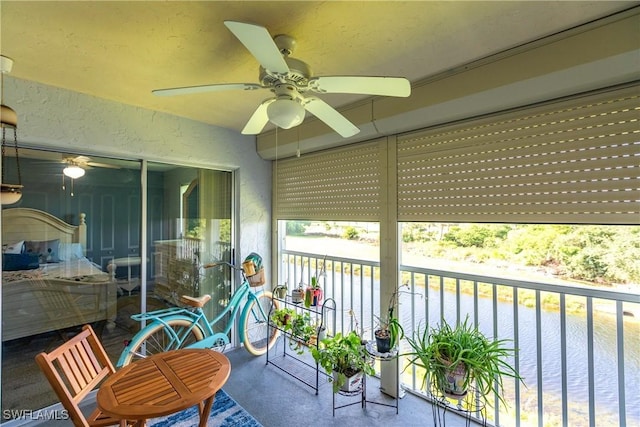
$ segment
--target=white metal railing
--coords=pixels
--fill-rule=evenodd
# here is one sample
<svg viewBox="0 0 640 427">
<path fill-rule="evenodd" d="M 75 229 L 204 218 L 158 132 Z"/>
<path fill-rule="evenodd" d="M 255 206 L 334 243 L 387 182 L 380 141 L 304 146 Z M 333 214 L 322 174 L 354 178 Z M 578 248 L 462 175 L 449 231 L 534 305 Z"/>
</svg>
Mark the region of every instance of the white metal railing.
<svg viewBox="0 0 640 427">
<path fill-rule="evenodd" d="M 492 337 L 511 340 L 514 347 L 519 349 L 511 362 L 525 379 L 525 386 L 516 381 L 505 383 L 505 399 L 508 409 L 501 406 L 496 395 L 486 416 L 491 424 L 520 426 L 567 425 L 596 425 L 596 413 L 599 425 L 632 425 L 640 421 L 640 411 L 635 403 L 640 397 L 637 385 L 640 381 L 640 295 L 634 293 L 469 274 L 401 265 L 399 282 L 408 286 L 408 291 L 399 295 L 401 320 L 407 335 L 425 327 L 433 327 L 443 318 L 452 323 L 463 321 L 466 316 L 484 333 Z M 356 321 L 367 339 L 373 339 L 374 314 L 378 314 L 380 265 L 376 262 L 282 250 L 280 257 L 279 283 L 287 282 L 289 290 L 301 283 L 308 284 L 312 276 L 324 266 L 325 274 L 319 279 L 326 296 L 337 300 L 337 325 L 329 325 L 330 330 L 343 331 L 354 328 Z M 418 372 L 410 365 L 401 373 L 404 390 L 426 397 Z"/>
</svg>

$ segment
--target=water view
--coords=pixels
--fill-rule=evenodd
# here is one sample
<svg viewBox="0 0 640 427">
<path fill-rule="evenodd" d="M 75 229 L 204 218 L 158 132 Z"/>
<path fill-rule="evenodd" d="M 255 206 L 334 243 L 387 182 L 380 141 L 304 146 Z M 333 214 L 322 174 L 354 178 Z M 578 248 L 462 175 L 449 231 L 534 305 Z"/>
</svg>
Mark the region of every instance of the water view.
<svg viewBox="0 0 640 427">
<path fill-rule="evenodd" d="M 569 425 L 576 426 L 589 425 L 589 372 L 593 370 L 595 381 L 591 388 L 594 394 L 596 425 L 618 425 L 619 395 L 615 306 L 609 301 L 594 299 L 593 332 L 593 366 L 588 365 L 589 344 L 586 312 L 578 307 L 586 305 L 586 297 L 574 297 L 583 300 L 581 304 L 573 301 L 566 317 L 566 353 L 567 357 L 566 380 Z M 523 295 L 519 295 L 517 336 L 520 350 L 519 370 L 527 385 L 520 390 L 520 425 L 537 425 L 538 401 L 542 399 L 545 425 L 562 425 L 562 415 L 561 318 L 559 310 L 552 305 L 541 310 L 539 322 L 541 329 L 537 329 L 537 313 L 534 306 L 523 303 Z M 624 363 L 626 414 L 627 425 L 640 425 L 640 407 L 631 403 L 640 400 L 640 326 L 638 304 L 632 304 L 624 319 Z M 463 272 L 479 275 L 509 277 L 517 280 L 568 283 L 532 269 L 506 265 L 499 268 L 457 261 L 428 258 L 421 254 L 403 252 L 403 265 Z M 287 250 L 351 259 L 378 260 L 378 245 L 364 242 L 332 238 L 325 236 L 288 236 L 286 242 Z M 428 296 L 428 312 L 424 300 L 405 294 L 400 296 L 402 321 L 405 326 L 423 324 L 427 321 L 423 313 L 429 313 L 429 322 L 432 326 L 438 323 L 441 315 L 439 285 L 430 284 L 428 292 L 423 285 L 420 291 Z M 505 301 L 497 304 L 498 338 L 514 339 L 514 312 L 513 303 Z M 359 308 L 364 311 L 371 310 L 368 297 L 360 298 L 358 284 L 351 287 L 350 276 L 332 280 L 328 275 L 326 289 L 335 289 L 336 284 L 341 285 L 339 296 L 347 301 L 363 301 L 365 305 Z M 493 307 L 491 298 L 479 298 L 477 311 L 480 329 L 488 335 L 493 335 Z M 463 293 L 460 300 L 460 313 L 474 313 L 474 298 Z M 447 290 L 444 294 L 444 307 L 456 307 L 456 294 Z M 447 322 L 455 322 L 455 310 L 445 311 Z M 513 396 L 514 384 L 506 384 L 506 396 Z M 500 419 L 500 425 L 512 425 L 506 417 Z M 540 375 L 538 371 L 538 350 L 541 358 Z M 374 279 L 374 292 L 378 292 L 378 282 Z M 513 407 L 508 411 L 513 418 Z M 354 295 L 349 294 L 349 289 L 353 289 Z"/>
</svg>

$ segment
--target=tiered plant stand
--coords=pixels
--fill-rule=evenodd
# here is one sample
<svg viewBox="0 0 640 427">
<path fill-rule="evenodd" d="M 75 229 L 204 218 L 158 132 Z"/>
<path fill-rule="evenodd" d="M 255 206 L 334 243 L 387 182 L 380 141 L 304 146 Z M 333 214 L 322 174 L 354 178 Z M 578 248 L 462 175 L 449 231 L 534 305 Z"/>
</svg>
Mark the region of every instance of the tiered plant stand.
<svg viewBox="0 0 640 427">
<path fill-rule="evenodd" d="M 465 426 L 470 427 L 472 419 L 475 424 L 487 427 L 485 402 L 477 394 L 475 389 L 470 388 L 465 396 L 456 397 L 446 396 L 432 384 L 429 393 L 433 403 L 432 407 L 434 426 L 441 427 L 446 427 L 446 418 L 447 412 L 452 412 L 461 416 L 465 419 Z"/>
<path fill-rule="evenodd" d="M 274 324 L 271 319 L 272 312 L 269 313 L 268 337 L 270 335 L 273 327 L 281 331 L 282 339 L 271 350 L 267 349 L 266 356 L 266 364 L 271 365 L 300 381 L 314 390 L 318 396 L 319 382 L 320 375 L 326 375 L 319 367 L 318 363 L 315 362 L 309 353 L 308 348 L 300 352 L 296 352 L 289 347 L 289 342 L 297 343 L 301 346 L 309 347 L 309 343 L 301 343 L 298 338 Z M 335 300 L 330 298 L 325 300 L 323 304 L 319 306 L 315 306 L 305 307 L 303 303 L 294 303 L 289 295 L 282 298 L 278 298 L 274 296 L 273 299 L 278 301 L 281 307 L 293 308 L 298 312 L 305 312 L 309 313 L 311 318 L 319 324 L 320 328 L 326 328 L 327 324 L 327 316 L 333 316 L 332 323 L 335 326 L 336 306 Z M 316 337 L 315 343 L 311 344 L 317 347 L 320 341 L 319 337 Z M 282 350 L 277 348 L 282 343 Z"/>
</svg>

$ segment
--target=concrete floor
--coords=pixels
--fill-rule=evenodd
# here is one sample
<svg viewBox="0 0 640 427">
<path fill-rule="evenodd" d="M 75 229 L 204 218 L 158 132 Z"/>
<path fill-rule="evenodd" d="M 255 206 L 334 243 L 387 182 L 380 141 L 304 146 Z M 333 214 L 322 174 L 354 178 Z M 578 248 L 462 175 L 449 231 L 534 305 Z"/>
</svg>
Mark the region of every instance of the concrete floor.
<svg viewBox="0 0 640 427">
<path fill-rule="evenodd" d="M 395 408 L 369 403 L 362 409 L 359 396 L 351 397 L 336 396 L 336 405 L 342 405 L 354 402 L 355 404 L 336 409 L 333 417 L 333 396 L 331 384 L 326 381 L 326 377 L 321 377 L 318 396 L 314 390 L 271 365 L 266 365 L 266 356 L 254 357 L 243 349 L 237 349 L 226 353 L 231 362 L 232 370 L 230 377 L 223 389 L 259 421 L 264 427 L 315 426 L 327 427 L 333 426 L 368 427 L 378 426 L 391 427 L 421 427 L 437 425 L 456 427 L 465 425 L 465 420 L 456 414 L 448 412 L 445 420 L 435 423 L 432 404 L 419 397 L 408 393 L 399 400 L 398 415 Z M 369 377 L 367 381 L 367 400 L 390 404 L 394 404 L 394 400 L 380 393 L 378 389 L 378 379 Z M 38 426 L 71 427 L 69 420 L 19 422 L 14 420 L 2 426 Z M 89 412 L 95 403 L 91 394 L 81 406 Z M 54 411 L 62 408 L 48 407 Z"/>
<path fill-rule="evenodd" d="M 317 397 L 313 389 L 271 365 L 266 365 L 266 356 L 254 357 L 243 349 L 237 349 L 227 353 L 232 365 L 230 380 L 224 386 L 225 391 L 266 427 L 293 426 L 342 426 L 359 427 L 384 426 L 421 427 L 434 425 L 434 420 L 431 403 L 417 396 L 407 393 L 400 399 L 397 416 L 395 408 L 368 403 L 363 410 L 358 397 L 338 397 L 337 406 L 357 401 L 357 404 L 336 410 L 333 417 L 332 385 L 321 375 L 319 392 Z M 394 400 L 378 391 L 379 381 L 375 378 L 368 377 L 367 382 L 367 400 L 390 404 L 394 404 Z M 446 425 L 456 427 L 465 425 L 465 420 L 456 414 L 447 412 Z"/>
<path fill-rule="evenodd" d="M 398 415 L 395 408 L 369 403 L 363 409 L 358 396 L 352 397 L 337 396 L 336 405 L 355 404 L 337 409 L 333 417 L 333 396 L 331 384 L 321 374 L 318 394 L 311 388 L 272 365 L 267 365 L 265 356 L 255 357 L 240 347 L 225 353 L 231 362 L 232 372 L 223 389 L 259 421 L 264 427 L 297 426 L 382 426 L 386 427 L 399 426 L 404 427 L 442 425 L 444 423 L 434 423 L 433 408 L 431 404 L 420 397 L 407 393 L 399 402 Z M 47 407 L 56 400 L 55 395 L 35 364 L 33 356 L 44 349 L 50 350 L 62 342 L 57 334 L 44 334 L 27 340 L 5 343 L 3 347 L 2 409 L 37 408 Z M 123 339 L 131 336 L 134 332 L 128 332 L 136 325 L 129 323 L 127 311 L 123 309 L 115 330 L 103 330 L 100 338 L 114 363 L 123 348 Z M 396 402 L 379 391 L 379 380 L 370 376 L 367 380 L 367 400 L 391 404 Z M 30 422 L 14 420 L 1 425 L 11 427 L 19 425 L 64 427 L 71 426 L 71 422 L 65 420 Z M 456 414 L 447 412 L 445 423 L 452 427 L 465 426 L 465 420 Z M 82 408 L 92 408 L 94 404 L 90 394 Z M 314 372 L 305 366 L 301 368 L 306 376 Z M 310 375 L 314 383 L 316 376 Z"/>
</svg>

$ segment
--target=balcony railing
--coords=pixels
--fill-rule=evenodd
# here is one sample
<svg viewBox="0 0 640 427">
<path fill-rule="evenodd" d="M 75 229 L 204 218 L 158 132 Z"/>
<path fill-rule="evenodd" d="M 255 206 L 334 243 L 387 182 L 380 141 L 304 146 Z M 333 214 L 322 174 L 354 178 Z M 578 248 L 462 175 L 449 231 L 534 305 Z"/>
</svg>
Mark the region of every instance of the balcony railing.
<svg viewBox="0 0 640 427">
<path fill-rule="evenodd" d="M 504 398 L 508 406 L 502 406 L 496 396 L 488 400 L 493 403 L 485 415 L 491 424 L 508 426 L 585 425 L 598 425 L 633 425 L 640 422 L 640 411 L 636 404 L 639 399 L 640 367 L 640 295 L 629 292 L 485 276 L 401 265 L 399 284 L 405 284 L 407 289 L 399 294 L 401 321 L 407 334 L 426 327 L 434 327 L 444 318 L 452 325 L 468 317 L 486 336 L 509 340 L 519 350 L 510 362 L 524 378 L 525 386 L 515 380 L 505 382 Z M 324 273 L 319 279 L 326 296 L 337 300 L 337 325 L 329 325 L 329 331 L 347 331 L 356 327 L 363 332 L 365 339 L 373 339 L 373 328 L 380 303 L 380 263 L 283 250 L 278 283 L 287 282 L 290 291 L 301 283 L 306 284 L 324 268 Z M 404 360 L 401 364 L 401 379 L 404 390 L 427 397 L 422 386 L 422 375 Z"/>
</svg>

